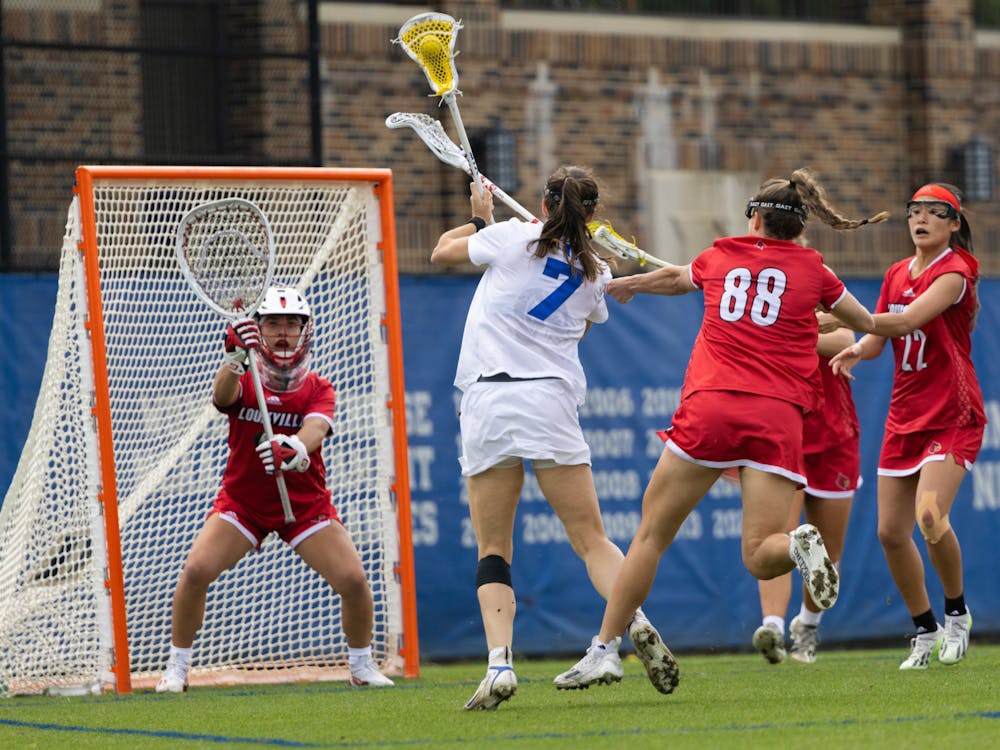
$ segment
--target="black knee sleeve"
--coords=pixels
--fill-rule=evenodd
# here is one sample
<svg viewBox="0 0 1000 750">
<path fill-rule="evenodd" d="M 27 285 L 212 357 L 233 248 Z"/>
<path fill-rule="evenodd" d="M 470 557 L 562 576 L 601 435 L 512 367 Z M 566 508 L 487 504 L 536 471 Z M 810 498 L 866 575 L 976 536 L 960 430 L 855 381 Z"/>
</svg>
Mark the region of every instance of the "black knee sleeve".
<svg viewBox="0 0 1000 750">
<path fill-rule="evenodd" d="M 510 570 L 510 565 L 500 555 L 489 555 L 479 560 L 476 574 L 475 583 L 477 589 L 482 586 L 489 583 L 500 583 L 508 586 L 512 586 L 512 582 Z"/>
</svg>

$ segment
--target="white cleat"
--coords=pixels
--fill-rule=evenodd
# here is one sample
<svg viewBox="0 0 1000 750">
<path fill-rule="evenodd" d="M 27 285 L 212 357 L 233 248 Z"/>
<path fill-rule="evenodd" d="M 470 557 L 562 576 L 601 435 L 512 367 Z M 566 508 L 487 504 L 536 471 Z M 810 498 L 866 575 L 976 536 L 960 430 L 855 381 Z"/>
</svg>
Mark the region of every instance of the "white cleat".
<svg viewBox="0 0 1000 750">
<path fill-rule="evenodd" d="M 911 652 L 907 659 L 901 663 L 899 669 L 903 671 L 914 670 L 927 670 L 930 662 L 938 653 L 945 635 L 945 630 L 939 623 L 936 631 L 918 635 L 911 640 Z"/>
<path fill-rule="evenodd" d="M 174 661 L 170 661 L 155 689 L 157 693 L 184 693 L 188 688 L 187 674 L 189 668 L 180 665 Z"/>
<path fill-rule="evenodd" d="M 351 669 L 350 682 L 351 686 L 360 687 L 368 686 L 373 687 L 389 687 L 394 686 L 394 682 L 379 671 L 373 660 L 369 659 L 367 662 L 357 669 Z"/>
<path fill-rule="evenodd" d="M 822 538 L 817 528 L 811 524 L 803 524 L 790 533 L 790 548 L 789 553 L 801 574 L 814 603 L 822 609 L 829 609 L 835 604 L 839 593 L 839 573 L 828 555 Z"/>
<path fill-rule="evenodd" d="M 554 679 L 554 683 L 558 689 L 585 689 L 594 684 L 608 684 L 621 681 L 623 674 L 623 669 L 618 652 L 621 638 L 614 638 L 607 644 L 601 644 L 595 635 L 585 656 L 569 670 L 559 675 Z"/>
<path fill-rule="evenodd" d="M 963 659 L 968 649 L 969 639 L 972 622 L 971 614 L 967 611 L 965 615 L 955 616 L 946 615 L 945 633 L 941 643 L 938 655 L 938 661 L 947 665 L 954 665 Z"/>
<path fill-rule="evenodd" d="M 628 627 L 628 634 L 653 686 L 663 694 L 671 694 L 679 683 L 679 667 L 673 655 L 665 644 L 657 631 L 641 610 L 637 610 L 635 617 Z"/>
<path fill-rule="evenodd" d="M 780 664 L 785 660 L 786 656 L 783 634 L 779 631 L 778 626 L 772 623 L 758 627 L 752 637 L 753 648 L 764 657 L 769 664 Z"/>
<path fill-rule="evenodd" d="M 790 653 L 792 659 L 801 663 L 814 663 L 816 659 L 816 649 L 819 642 L 818 626 L 812 626 L 802 623 L 797 615 L 789 624 L 789 631 L 792 642 Z"/>
<path fill-rule="evenodd" d="M 510 699 L 517 691 L 517 678 L 510 664 L 489 665 L 485 678 L 481 682 L 475 694 L 467 702 L 464 706 L 465 710 L 494 710 L 503 702 Z"/>
</svg>

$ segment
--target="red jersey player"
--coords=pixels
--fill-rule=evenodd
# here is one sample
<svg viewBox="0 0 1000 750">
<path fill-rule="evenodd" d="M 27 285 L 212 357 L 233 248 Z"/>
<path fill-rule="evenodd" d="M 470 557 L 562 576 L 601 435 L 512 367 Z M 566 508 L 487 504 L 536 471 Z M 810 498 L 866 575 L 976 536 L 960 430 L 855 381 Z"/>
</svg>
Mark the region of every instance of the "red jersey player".
<svg viewBox="0 0 1000 750">
<path fill-rule="evenodd" d="M 932 183 L 918 189 L 907 204 L 908 225 L 915 254 L 889 267 L 880 292 L 873 331 L 832 359 L 836 370 L 848 373 L 859 360 L 877 358 L 890 338 L 895 360 L 894 383 L 878 469 L 879 538 L 891 572 L 914 623 L 916 636 L 912 639 L 910 656 L 900 665 L 901 670 L 926 669 L 935 655 L 942 664 L 953 664 L 965 657 L 972 619 L 965 602 L 960 545 L 948 517 L 961 482 L 978 455 L 986 422 L 982 395 L 971 359 L 971 333 L 978 308 L 977 292 L 978 262 L 972 254 L 971 229 L 963 213 L 959 190 L 950 184 Z M 915 523 L 919 527 L 944 592 L 945 626 L 939 625 L 928 598 L 922 559 L 912 536 Z"/>
<path fill-rule="evenodd" d="M 803 457 L 803 416 L 819 405 L 818 326 L 814 312 L 821 305 L 854 330 L 870 331 L 872 317 L 824 264 L 821 253 L 793 242 L 803 233 L 809 212 L 835 229 L 851 229 L 886 218 L 886 213 L 854 222 L 839 215 L 828 202 L 821 187 L 807 170 L 797 170 L 788 178 L 767 180 L 746 206 L 747 235 L 720 239 L 687 266 L 669 266 L 649 273 L 612 280 L 606 292 L 622 303 L 639 293 L 674 295 L 701 290 L 704 295 L 704 318 L 685 377 L 681 402 L 665 435 L 666 445 L 643 496 L 641 521 L 607 603 L 601 628 L 585 657 L 566 674 L 575 674 L 580 687 L 605 681 L 615 670 L 618 649 L 610 648 L 622 634 L 632 613 L 648 596 L 660 560 L 687 516 L 726 468 L 739 467 L 743 492 L 743 563 L 758 579 L 773 578 L 798 566 L 814 601 L 824 609 L 833 605 L 838 593 L 838 577 L 817 529 L 808 523 L 787 534 L 786 524 L 796 488 L 805 484 Z"/>
<path fill-rule="evenodd" d="M 821 330 L 817 348 L 824 404 L 821 409 L 807 413 L 803 423 L 803 447 L 806 482 L 804 488 L 796 494 L 787 528 L 790 532 L 797 527 L 804 510 L 806 520 L 819 529 L 831 561 L 839 570 L 854 494 L 860 483 L 860 429 L 849 380 L 834 373 L 829 364 L 830 358 L 854 342 L 854 334 L 838 326 L 840 322 L 827 313 L 817 312 Z M 754 631 L 752 645 L 770 664 L 782 663 L 788 653 L 798 662 L 811 663 L 815 661 L 823 610 L 813 602 L 805 586 L 798 615 L 794 616 L 788 628 L 793 643 L 789 652 L 784 648 L 785 619 L 792 591 L 792 575 L 788 574 L 757 582 L 762 614 L 762 625 Z M 837 327 L 827 332 L 826 327 L 831 324 Z"/>
<path fill-rule="evenodd" d="M 213 404 L 229 418 L 229 455 L 220 490 L 209 515 L 190 550 L 173 596 L 171 649 L 168 665 L 155 691 L 180 693 L 186 690 L 194 638 L 203 621 L 208 587 L 225 571 L 258 546 L 269 533 L 275 532 L 340 594 L 352 685 L 392 686 L 393 682 L 379 672 L 372 657 L 373 600 L 358 553 L 331 503 L 320 444 L 333 427 L 335 397 L 332 385 L 307 368 L 313 329 L 310 306 L 295 289 L 271 287 L 256 312 L 256 319 L 235 320 L 227 329 L 224 361 L 213 382 Z M 257 360 L 275 440 L 262 440 L 261 416 L 247 364 L 249 348 L 260 350 Z M 274 474 L 276 466 L 284 475 L 295 521 L 286 525 Z"/>
</svg>

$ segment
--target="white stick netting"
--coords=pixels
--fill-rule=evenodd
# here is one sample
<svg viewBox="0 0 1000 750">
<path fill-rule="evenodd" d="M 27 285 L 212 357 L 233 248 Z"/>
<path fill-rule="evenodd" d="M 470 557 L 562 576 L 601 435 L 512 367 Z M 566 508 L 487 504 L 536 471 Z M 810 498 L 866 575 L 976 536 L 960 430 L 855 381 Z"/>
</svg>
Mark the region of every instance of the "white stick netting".
<svg viewBox="0 0 1000 750">
<path fill-rule="evenodd" d="M 183 270 L 202 295 L 224 315 L 248 314 L 262 301 L 269 284 L 273 261 L 273 252 L 271 232 L 264 214 L 250 202 L 238 199 L 226 199 L 197 206 L 182 218 L 177 231 L 177 254 Z"/>
<path fill-rule="evenodd" d="M 226 419 L 210 405 L 211 380 L 219 367 L 225 322 L 196 296 L 182 277 L 174 252 L 174 232 L 183 214 L 198 204 L 233 196 L 258 204 L 270 222 L 277 250 L 274 283 L 298 287 L 310 301 L 316 333 L 311 366 L 334 384 L 337 395 L 336 430 L 323 445 L 334 502 L 361 555 L 375 599 L 376 619 L 373 647 L 377 661 L 390 672 L 398 672 L 402 607 L 393 568 L 399 560 L 396 518 L 390 487 L 394 475 L 387 354 L 381 326 L 385 308 L 378 205 L 368 182 L 245 182 L 96 180 L 94 198 L 131 667 L 133 686 L 150 687 L 164 666 L 169 649 L 171 595 L 187 551 L 214 500 L 226 458 Z M 106 681 L 111 660 L 104 581 L 104 542 L 96 497 L 99 483 L 88 376 L 89 343 L 82 331 L 86 312 L 74 216 L 71 210 L 47 364 L 29 437 L 0 514 L 0 684 L 13 693 Z M 340 678 L 345 675 L 347 646 L 341 629 L 340 598 L 274 535 L 210 588 L 205 622 L 195 642 L 191 683 Z"/>
</svg>

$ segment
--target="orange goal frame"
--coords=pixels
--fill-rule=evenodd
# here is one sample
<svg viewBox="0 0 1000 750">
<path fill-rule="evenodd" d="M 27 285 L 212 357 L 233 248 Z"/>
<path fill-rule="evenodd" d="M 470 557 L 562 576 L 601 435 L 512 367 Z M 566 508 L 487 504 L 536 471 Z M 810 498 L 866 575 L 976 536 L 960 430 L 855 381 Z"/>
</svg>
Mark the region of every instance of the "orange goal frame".
<svg viewBox="0 0 1000 750">
<path fill-rule="evenodd" d="M 282 179 L 367 181 L 379 200 L 383 235 L 379 244 L 385 272 L 385 314 L 381 320 L 389 354 L 389 379 L 392 396 L 386 405 L 392 415 L 392 441 L 396 459 L 395 478 L 390 490 L 395 496 L 400 550 L 397 574 L 400 583 L 403 642 L 400 649 L 405 677 L 418 677 L 419 671 L 415 578 L 412 538 L 405 412 L 402 338 L 391 169 L 247 167 L 79 166 L 73 193 L 79 197 L 82 220 L 82 239 L 78 248 L 83 255 L 87 289 L 88 321 L 96 391 L 93 409 L 99 443 L 106 449 L 100 451 L 102 489 L 98 498 L 102 505 L 107 547 L 107 577 L 105 583 L 110 595 L 114 646 L 114 663 L 112 667 L 118 693 L 131 693 L 131 683 L 122 556 L 119 528 L 115 462 L 112 447 L 112 422 L 100 286 L 97 231 L 94 219 L 93 181 L 103 179 L 175 179 L 179 180 L 206 179 L 267 180 Z"/>
</svg>

